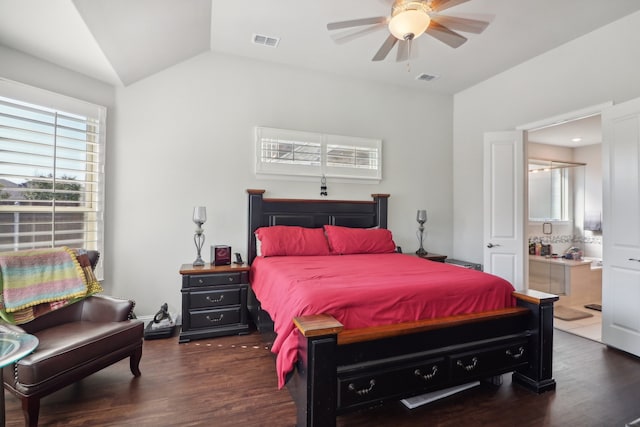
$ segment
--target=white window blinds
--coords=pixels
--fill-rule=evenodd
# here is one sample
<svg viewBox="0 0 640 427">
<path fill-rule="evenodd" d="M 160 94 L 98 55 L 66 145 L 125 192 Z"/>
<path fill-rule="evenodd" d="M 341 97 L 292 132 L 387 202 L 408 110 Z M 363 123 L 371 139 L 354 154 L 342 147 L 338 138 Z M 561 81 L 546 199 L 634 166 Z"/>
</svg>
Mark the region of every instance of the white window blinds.
<svg viewBox="0 0 640 427">
<path fill-rule="evenodd" d="M 381 177 L 381 142 L 377 140 L 353 137 L 330 135 L 326 135 L 326 157 L 325 174 L 329 176 L 351 178 L 362 178 L 379 180 Z"/>
<path fill-rule="evenodd" d="M 256 127 L 256 174 L 263 174 L 310 176 L 316 177 L 324 175 L 328 177 L 363 179 L 380 181 L 381 177 L 381 140 L 297 131 L 263 127 Z"/>
<path fill-rule="evenodd" d="M 104 164 L 105 124 L 106 108 L 31 87 L 0 79 L 0 251 L 63 246 L 99 250 L 103 254 Z"/>
</svg>

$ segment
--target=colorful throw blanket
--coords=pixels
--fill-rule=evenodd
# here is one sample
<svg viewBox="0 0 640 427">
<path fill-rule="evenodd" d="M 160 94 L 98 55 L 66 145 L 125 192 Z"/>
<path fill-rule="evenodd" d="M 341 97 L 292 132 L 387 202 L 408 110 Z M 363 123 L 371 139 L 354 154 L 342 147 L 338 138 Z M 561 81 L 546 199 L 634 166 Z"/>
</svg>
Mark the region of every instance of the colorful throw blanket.
<svg viewBox="0 0 640 427">
<path fill-rule="evenodd" d="M 76 301 L 91 294 L 102 290 L 92 271 L 85 253 L 79 253 L 66 247 L 61 248 L 28 250 L 0 253 L 0 316 L 9 323 L 20 324 L 25 323 L 44 313 Z"/>
</svg>

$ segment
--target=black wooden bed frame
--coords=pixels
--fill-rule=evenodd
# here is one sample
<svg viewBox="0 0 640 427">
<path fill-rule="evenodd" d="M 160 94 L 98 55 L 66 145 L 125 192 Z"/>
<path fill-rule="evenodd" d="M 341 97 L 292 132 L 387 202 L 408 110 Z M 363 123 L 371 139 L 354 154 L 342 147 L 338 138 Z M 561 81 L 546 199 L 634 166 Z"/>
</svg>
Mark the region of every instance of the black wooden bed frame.
<svg viewBox="0 0 640 427">
<path fill-rule="evenodd" d="M 537 393 L 555 389 L 556 383 L 552 376 L 553 324 L 553 305 L 558 296 L 530 290 L 525 292 L 513 292 L 518 303 L 516 307 L 486 312 L 352 330 L 343 330 L 343 326 L 330 315 L 320 314 L 292 319 L 300 331 L 296 370 L 289 376 L 287 385 L 297 406 L 297 426 L 336 426 L 336 416 L 349 411 L 484 379 L 494 378 L 511 371 L 513 382 Z M 257 255 L 254 231 L 260 227 L 278 225 L 296 225 L 310 227 L 320 227 L 326 224 L 355 227 L 387 227 L 388 194 L 372 194 L 373 201 L 343 201 L 263 198 L 264 190 L 247 190 L 249 197 L 248 263 L 252 262 Z M 248 306 L 253 322 L 262 334 L 273 337 L 273 323 L 268 313 L 261 309 L 260 304 L 250 288 Z"/>
</svg>

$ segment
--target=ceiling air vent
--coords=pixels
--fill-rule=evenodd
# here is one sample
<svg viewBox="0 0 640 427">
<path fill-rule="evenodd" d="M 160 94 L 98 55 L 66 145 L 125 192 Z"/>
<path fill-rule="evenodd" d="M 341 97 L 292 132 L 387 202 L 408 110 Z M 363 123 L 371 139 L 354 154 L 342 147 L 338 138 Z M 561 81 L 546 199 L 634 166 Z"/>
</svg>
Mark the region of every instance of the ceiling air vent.
<svg viewBox="0 0 640 427">
<path fill-rule="evenodd" d="M 416 80 L 424 81 L 428 82 L 438 78 L 440 76 L 435 75 L 431 75 L 424 73 L 420 73 L 416 78 Z"/>
<path fill-rule="evenodd" d="M 258 34 L 254 34 L 253 37 L 253 43 L 270 47 L 274 47 L 274 48 L 278 46 L 280 39 L 275 37 L 271 37 L 263 35 Z"/>
</svg>

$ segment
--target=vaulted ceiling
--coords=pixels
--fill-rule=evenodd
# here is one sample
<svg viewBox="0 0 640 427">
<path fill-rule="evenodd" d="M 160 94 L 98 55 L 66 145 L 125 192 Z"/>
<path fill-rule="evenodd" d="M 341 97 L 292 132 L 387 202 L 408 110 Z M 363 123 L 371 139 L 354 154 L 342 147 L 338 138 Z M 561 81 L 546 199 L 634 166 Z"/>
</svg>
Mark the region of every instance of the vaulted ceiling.
<svg viewBox="0 0 640 427">
<path fill-rule="evenodd" d="M 395 62 L 394 51 L 382 62 L 371 62 L 372 58 L 389 33 L 383 25 L 343 44 L 335 43 L 336 34 L 330 34 L 326 27 L 328 22 L 389 15 L 391 0 L 62 0 L 0 0 L 0 44 L 118 86 L 126 86 L 203 52 L 211 51 L 422 89 L 440 93 L 455 93 L 540 54 L 640 9 L 640 0 L 471 0 L 447 9 L 443 14 L 491 20 L 489 27 L 481 34 L 464 34 L 469 40 L 455 50 L 427 34 L 414 40 L 412 49 L 417 56 L 406 62 Z M 279 38 L 276 48 L 252 43 L 255 35 Z M 430 82 L 415 80 L 421 73 L 439 76 Z"/>
</svg>

